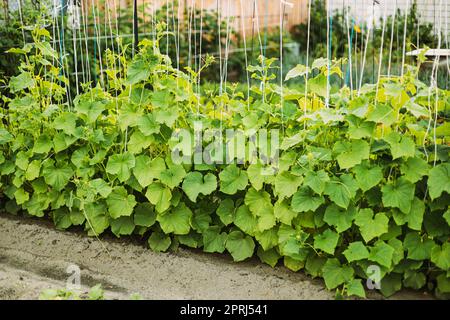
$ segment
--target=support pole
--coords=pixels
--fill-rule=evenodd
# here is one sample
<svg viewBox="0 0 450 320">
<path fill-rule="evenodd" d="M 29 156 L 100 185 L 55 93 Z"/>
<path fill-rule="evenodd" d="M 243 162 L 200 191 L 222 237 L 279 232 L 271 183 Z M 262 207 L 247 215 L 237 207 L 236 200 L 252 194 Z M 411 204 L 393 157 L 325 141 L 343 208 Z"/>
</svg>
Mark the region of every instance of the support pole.
<svg viewBox="0 0 450 320">
<path fill-rule="evenodd" d="M 133 52 L 133 57 L 138 48 L 139 37 L 138 36 L 138 23 L 137 4 L 137 0 L 134 0 L 133 15 L 133 31 L 134 35 Z"/>
</svg>

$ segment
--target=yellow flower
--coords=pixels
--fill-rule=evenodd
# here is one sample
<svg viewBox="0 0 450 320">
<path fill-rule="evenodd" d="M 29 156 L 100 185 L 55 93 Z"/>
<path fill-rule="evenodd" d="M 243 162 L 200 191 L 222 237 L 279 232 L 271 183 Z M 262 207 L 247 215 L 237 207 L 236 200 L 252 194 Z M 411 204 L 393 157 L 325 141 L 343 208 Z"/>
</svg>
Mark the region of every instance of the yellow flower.
<svg viewBox="0 0 450 320">
<path fill-rule="evenodd" d="M 361 33 L 361 30 L 359 26 L 357 24 L 356 26 L 355 24 L 354 29 L 357 33 Z"/>
</svg>

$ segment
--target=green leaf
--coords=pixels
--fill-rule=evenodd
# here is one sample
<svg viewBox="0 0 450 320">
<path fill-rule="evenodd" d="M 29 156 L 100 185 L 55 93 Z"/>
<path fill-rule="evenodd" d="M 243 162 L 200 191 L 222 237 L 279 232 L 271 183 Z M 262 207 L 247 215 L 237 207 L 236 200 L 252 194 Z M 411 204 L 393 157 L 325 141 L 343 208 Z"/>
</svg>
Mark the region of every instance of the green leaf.
<svg viewBox="0 0 450 320">
<path fill-rule="evenodd" d="M 369 256 L 369 252 L 364 244 L 360 241 L 356 241 L 349 244 L 347 248 L 343 253 L 346 258 L 348 262 L 350 262 L 367 259 Z"/>
<path fill-rule="evenodd" d="M 394 248 L 382 241 L 378 241 L 375 245 L 374 247 L 370 248 L 370 253 L 368 259 L 369 260 L 375 262 L 384 267 L 389 268 L 391 267 L 394 252 Z"/>
<path fill-rule="evenodd" d="M 264 251 L 260 246 L 257 251 L 257 254 L 261 261 L 269 265 L 273 268 L 275 267 L 278 262 L 281 256 L 280 255 L 277 251 L 276 249 L 271 249 L 267 251 Z"/>
<path fill-rule="evenodd" d="M 109 157 L 108 162 L 106 168 L 106 172 L 112 174 L 117 175 L 119 181 L 124 182 L 130 178 L 131 174 L 131 169 L 135 167 L 135 158 L 130 152 L 125 152 L 121 154 L 115 154 Z"/>
<path fill-rule="evenodd" d="M 403 157 L 407 158 L 408 157 L 414 157 L 415 153 L 415 149 L 416 149 L 414 141 L 410 138 L 402 135 L 396 132 L 392 132 L 385 136 L 384 140 L 389 143 L 391 148 L 391 152 L 393 159 L 395 159 Z"/>
<path fill-rule="evenodd" d="M 139 119 L 138 122 L 138 127 L 141 132 L 146 136 L 150 136 L 154 134 L 156 134 L 160 132 L 160 125 L 157 123 L 153 114 L 149 113 L 150 114 L 146 114 Z"/>
<path fill-rule="evenodd" d="M 314 248 L 319 249 L 329 254 L 333 255 L 339 239 L 339 235 L 335 232 L 329 229 L 326 229 L 322 234 L 318 234 L 314 236 Z"/>
<path fill-rule="evenodd" d="M 251 187 L 247 192 L 245 196 L 245 203 L 253 214 L 256 216 L 261 216 L 268 213 L 273 214 L 273 207 L 271 203 L 271 198 L 269 194 L 265 191 L 258 191 Z"/>
<path fill-rule="evenodd" d="M 293 78 L 300 77 L 298 76 L 303 76 L 309 73 L 309 67 L 308 67 L 304 65 L 298 64 L 286 74 L 285 81 L 287 81 Z"/>
<path fill-rule="evenodd" d="M 84 208 L 85 214 L 88 220 L 86 227 L 89 228 L 89 234 L 98 236 L 100 234 L 109 226 L 109 220 L 106 214 L 107 210 L 106 206 L 104 202 L 97 202 L 95 203 L 90 203 L 86 204 Z"/>
<path fill-rule="evenodd" d="M 298 191 L 292 196 L 291 206 L 294 211 L 297 212 L 315 211 L 320 205 L 324 203 L 324 197 L 315 195 L 311 189 L 307 187 L 300 187 Z"/>
<path fill-rule="evenodd" d="M 235 261 L 242 261 L 252 256 L 255 248 L 254 240 L 249 236 L 245 236 L 242 232 L 238 231 L 233 231 L 228 235 L 226 243 L 226 248 L 230 253 Z"/>
<path fill-rule="evenodd" d="M 327 260 L 327 261 L 323 267 L 322 271 L 326 286 L 329 290 L 334 289 L 340 285 L 352 280 L 354 272 L 350 266 L 341 266 L 338 259 L 332 258 Z"/>
<path fill-rule="evenodd" d="M 258 241 L 262 248 L 266 251 L 278 245 L 278 229 L 276 228 L 272 228 L 261 232 L 257 232 L 255 235 L 256 240 Z"/>
<path fill-rule="evenodd" d="M 204 176 L 199 172 L 189 172 L 184 179 L 182 186 L 183 190 L 191 201 L 195 202 L 199 194 L 208 195 L 215 191 L 217 187 L 217 181 L 216 176 L 211 173 L 209 173 Z"/>
<path fill-rule="evenodd" d="M 88 123 L 92 123 L 96 121 L 97 119 L 102 113 L 106 108 L 105 102 L 101 101 L 83 100 L 76 103 L 75 104 L 75 111 L 80 114 L 85 115 Z"/>
<path fill-rule="evenodd" d="M 156 221 L 156 214 L 153 207 L 150 203 L 146 202 L 145 202 L 137 204 L 134 210 L 134 224 L 138 226 L 149 227 L 151 227 Z"/>
<path fill-rule="evenodd" d="M 169 208 L 171 204 L 170 200 L 172 199 L 172 194 L 170 189 L 160 183 L 155 183 L 148 185 L 147 191 L 145 195 L 152 204 L 156 206 L 156 211 L 161 213 L 165 211 Z"/>
<path fill-rule="evenodd" d="M 40 136 L 39 136 L 34 145 L 33 150 L 34 153 L 48 153 L 51 149 L 53 146 L 53 144 L 49 136 L 45 134 Z"/>
<path fill-rule="evenodd" d="M 404 247 L 408 252 L 407 258 L 414 260 L 426 260 L 431 258 L 431 253 L 432 249 L 435 245 L 434 241 L 425 237 L 421 237 L 418 233 L 414 232 L 409 232 L 405 237 L 403 244 L 404 244 Z"/>
<path fill-rule="evenodd" d="M 414 198 L 415 189 L 415 185 L 403 178 L 399 178 L 399 179 L 391 183 L 385 185 L 381 188 L 382 194 L 382 201 L 384 206 L 389 207 L 398 208 L 404 213 L 408 213 L 411 209 L 412 201 Z"/>
<path fill-rule="evenodd" d="M 63 230 L 68 228 L 72 225 L 72 221 L 71 221 L 69 212 L 67 208 L 60 208 L 52 212 L 52 217 L 55 225 L 57 229 Z"/>
<path fill-rule="evenodd" d="M 162 232 L 158 231 L 152 233 L 148 240 L 149 245 L 152 250 L 158 252 L 163 252 L 167 250 L 170 246 L 171 244 L 171 240 L 170 236 L 166 235 Z"/>
<path fill-rule="evenodd" d="M 362 284 L 362 280 L 360 279 L 352 279 L 351 281 L 346 284 L 347 295 L 350 296 L 356 296 L 362 298 L 366 298 L 366 296 L 364 288 Z"/>
<path fill-rule="evenodd" d="M 360 209 L 356 215 L 355 220 L 355 224 L 360 228 L 361 235 L 366 243 L 373 239 L 382 235 L 388 232 L 388 228 L 389 220 L 385 213 L 378 213 L 374 215 L 373 210 L 369 208 L 364 209 Z"/>
<path fill-rule="evenodd" d="M 136 159 L 135 166 L 133 170 L 133 174 L 136 178 L 141 186 L 144 188 L 151 184 L 154 179 L 160 179 L 161 175 L 161 172 L 165 170 L 166 166 L 164 160 L 161 158 L 150 159 L 148 156 L 143 155 L 139 155 Z"/>
<path fill-rule="evenodd" d="M 4 128 L 0 128 L 0 145 L 2 145 L 12 141 L 14 139 L 12 135 L 5 129 Z"/>
<path fill-rule="evenodd" d="M 40 173 L 41 166 L 41 162 L 38 160 L 35 160 L 31 161 L 26 170 L 25 176 L 28 181 L 34 180 L 35 179 L 39 177 Z"/>
<path fill-rule="evenodd" d="M 382 168 L 379 166 L 372 166 L 361 164 L 354 167 L 353 170 L 354 171 L 356 180 L 358 184 L 359 188 L 365 192 L 378 185 L 383 178 Z"/>
<path fill-rule="evenodd" d="M 160 179 L 162 183 L 166 185 L 170 188 L 172 189 L 176 187 L 182 182 L 184 177 L 186 176 L 186 172 L 182 165 L 177 165 L 169 163 L 168 164 L 169 168 L 168 168 L 164 170 L 160 173 Z"/>
<path fill-rule="evenodd" d="M 442 274 L 436 277 L 437 283 L 437 288 L 440 293 L 450 293 L 450 280 L 448 276 L 445 275 L 447 274 Z"/>
<path fill-rule="evenodd" d="M 227 234 L 224 232 L 220 233 L 220 228 L 218 227 L 210 227 L 204 231 L 202 235 L 203 237 L 203 243 L 204 247 L 203 248 L 204 252 L 208 252 L 211 253 L 215 252 L 222 253 L 225 249 L 225 245 L 227 238 Z"/>
<path fill-rule="evenodd" d="M 428 163 L 424 160 L 420 158 L 416 157 L 410 157 L 412 158 L 408 158 L 405 162 L 403 162 L 400 168 L 402 173 L 407 180 L 413 183 L 415 183 L 420 180 L 423 176 L 428 174 L 429 168 Z"/>
<path fill-rule="evenodd" d="M 431 253 L 431 260 L 435 265 L 443 270 L 447 270 L 446 271 L 450 270 L 450 244 L 449 242 L 445 242 L 442 246 L 436 245 L 432 248 Z"/>
<path fill-rule="evenodd" d="M 248 178 L 246 172 L 238 168 L 235 164 L 231 164 L 224 169 L 219 175 L 220 181 L 220 191 L 226 194 L 231 194 L 229 195 L 235 194 L 239 190 L 243 190 L 247 187 L 248 183 Z"/>
<path fill-rule="evenodd" d="M 173 126 L 178 117 L 178 109 L 176 108 L 167 108 L 163 109 L 154 111 L 154 114 L 156 122 L 160 124 L 166 124 L 169 128 Z"/>
<path fill-rule="evenodd" d="M 17 204 L 19 205 L 23 204 L 29 200 L 29 193 L 24 190 L 23 188 L 20 188 L 15 191 L 14 196 Z"/>
<path fill-rule="evenodd" d="M 248 167 L 246 172 L 248 176 L 248 178 L 252 186 L 257 190 L 258 190 L 262 189 L 263 185 L 266 181 L 267 180 L 267 176 L 263 175 L 263 167 L 262 165 L 258 163 L 259 164 L 252 164 Z"/>
<path fill-rule="evenodd" d="M 410 288 L 417 290 L 418 290 L 425 286 L 426 282 L 426 276 L 421 272 L 420 272 L 413 270 L 407 270 L 404 275 L 404 278 L 403 283 L 405 287 Z"/>
<path fill-rule="evenodd" d="M 43 169 L 42 173 L 46 183 L 51 186 L 57 191 L 60 191 L 66 186 L 73 174 L 73 171 L 70 166 L 60 166 L 56 167 L 52 165 L 51 166 L 47 166 Z"/>
<path fill-rule="evenodd" d="M 432 200 L 438 198 L 444 191 L 450 194 L 450 163 L 443 163 L 438 165 L 431 169 L 429 173 L 428 184 L 430 197 Z"/>
<path fill-rule="evenodd" d="M 89 181 L 90 188 L 91 186 L 95 193 L 95 194 L 99 194 L 103 197 L 105 198 L 109 196 L 112 191 L 112 190 L 111 186 L 106 183 L 103 179 L 99 178 Z"/>
<path fill-rule="evenodd" d="M 276 219 L 285 224 L 290 225 L 292 221 L 298 214 L 292 210 L 286 200 L 279 200 L 275 203 L 274 208 L 274 214 Z"/>
<path fill-rule="evenodd" d="M 345 231 L 351 227 L 356 214 L 356 209 L 353 205 L 347 209 L 343 209 L 334 204 L 330 204 L 326 209 L 323 219 L 327 224 L 331 226 L 335 226 L 337 232 L 340 233 Z"/>
<path fill-rule="evenodd" d="M 144 81 L 148 79 L 151 73 L 151 69 L 144 59 L 143 60 L 140 56 L 139 58 L 132 61 L 128 68 L 127 73 L 126 84 L 131 85 L 135 84 L 139 82 Z"/>
<path fill-rule="evenodd" d="M 425 205 L 423 201 L 416 197 L 414 197 L 409 214 L 407 214 L 407 219 L 408 226 L 410 229 L 419 231 L 422 230 L 422 226 L 425 210 Z"/>
<path fill-rule="evenodd" d="M 232 223 L 234 219 L 236 210 L 232 199 L 226 198 L 220 202 L 219 206 L 216 211 L 216 213 L 219 217 L 223 224 L 226 226 Z"/>
<path fill-rule="evenodd" d="M 184 235 L 189 233 L 190 229 L 190 225 L 193 214 L 192 212 L 184 203 L 180 202 L 178 206 L 166 212 L 157 215 L 157 220 L 160 224 L 161 228 L 166 234 L 173 233 L 179 235 Z"/>
<path fill-rule="evenodd" d="M 279 199 L 287 198 L 291 196 L 296 192 L 298 188 L 303 182 L 303 177 L 294 175 L 287 171 L 286 171 L 277 175 L 275 179 L 275 193 L 278 195 Z"/>
<path fill-rule="evenodd" d="M 380 288 L 381 293 L 386 297 L 389 297 L 402 288 L 402 274 L 392 273 L 387 275 L 386 275 L 381 279 Z"/>
<path fill-rule="evenodd" d="M 308 171 L 305 176 L 304 183 L 305 185 L 309 187 L 318 194 L 321 195 L 323 192 L 325 188 L 326 184 L 330 179 L 327 173 L 323 170 L 318 170 L 320 171 Z"/>
<path fill-rule="evenodd" d="M 125 216 L 127 217 L 122 217 L 110 221 L 111 229 L 111 230 L 118 238 L 122 235 L 131 235 L 134 230 L 135 226 L 134 222 L 132 217 Z"/>
<path fill-rule="evenodd" d="M 132 134 L 129 141 L 128 142 L 128 149 L 132 154 L 136 154 L 141 152 L 141 151 L 146 149 L 155 141 L 153 136 L 146 136 L 138 130 L 135 130 Z"/>
<path fill-rule="evenodd" d="M 348 132 L 349 137 L 352 139 L 356 139 L 369 138 L 372 136 L 376 126 L 376 123 L 369 121 L 365 121 L 355 116 L 351 116 L 347 118 L 349 123 Z"/>
<path fill-rule="evenodd" d="M 337 154 L 336 158 L 338 162 L 341 169 L 347 169 L 351 168 L 360 163 L 364 160 L 369 158 L 370 150 L 369 144 L 363 140 L 352 140 L 351 142 L 343 141 L 339 141 L 334 144 L 333 152 Z"/>
<path fill-rule="evenodd" d="M 29 72 L 23 72 L 17 76 L 14 76 L 10 78 L 9 86 L 11 90 L 12 94 L 28 88 L 33 87 L 34 87 L 35 83 L 34 79 L 32 77 Z"/>
<path fill-rule="evenodd" d="M 324 193 L 329 196 L 330 200 L 332 201 L 344 209 L 348 208 L 350 203 L 354 198 L 359 187 L 354 178 L 349 174 L 344 174 L 339 178 L 335 178 L 327 183 L 325 188 Z"/>
<path fill-rule="evenodd" d="M 384 124 L 385 126 L 389 126 L 393 124 L 396 120 L 396 115 L 394 111 L 391 107 L 387 105 L 382 104 L 375 107 L 373 107 L 369 112 L 367 116 L 367 120 L 375 122 Z"/>
<path fill-rule="evenodd" d="M 254 235 L 254 233 L 257 227 L 257 222 L 258 224 L 257 218 L 251 213 L 249 209 L 246 205 L 242 205 L 237 209 L 234 221 L 234 224 L 247 234 L 252 235 Z"/>
<path fill-rule="evenodd" d="M 121 186 L 117 186 L 113 190 L 106 200 L 108 206 L 108 210 L 110 215 L 113 219 L 116 219 L 123 216 L 130 216 L 133 212 L 134 206 L 135 208 L 136 203 L 134 195 L 129 195 L 126 189 Z"/>
</svg>

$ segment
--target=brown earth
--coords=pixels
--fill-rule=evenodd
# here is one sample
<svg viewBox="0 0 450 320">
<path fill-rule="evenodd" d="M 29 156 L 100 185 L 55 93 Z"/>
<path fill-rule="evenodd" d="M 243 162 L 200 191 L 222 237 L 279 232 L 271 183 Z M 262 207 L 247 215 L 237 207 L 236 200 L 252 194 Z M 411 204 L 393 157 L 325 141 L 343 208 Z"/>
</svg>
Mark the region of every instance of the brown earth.
<svg viewBox="0 0 450 320">
<path fill-rule="evenodd" d="M 294 273 L 283 267 L 272 268 L 254 259 L 240 263 L 234 263 L 229 256 L 209 254 L 194 250 L 180 248 L 175 253 L 157 253 L 147 249 L 145 243 L 137 239 L 117 239 L 110 235 L 102 236 L 101 240 L 88 237 L 82 232 L 58 231 L 46 220 L 13 216 L 0 212 L 0 299 L 37 299 L 42 291 L 49 288 L 55 289 L 64 288 L 69 274 L 65 271 L 70 264 L 78 265 L 81 270 L 81 292 L 85 292 L 91 287 L 100 283 L 105 290 L 105 297 L 112 299 L 128 299 L 134 292 L 147 299 L 333 299 L 334 295 L 326 290 L 321 280 L 314 280 L 300 272 Z M 404 292 L 396 297 L 418 299 L 429 298 L 428 294 Z M 380 298 L 378 294 L 372 293 L 369 297 Z"/>
</svg>

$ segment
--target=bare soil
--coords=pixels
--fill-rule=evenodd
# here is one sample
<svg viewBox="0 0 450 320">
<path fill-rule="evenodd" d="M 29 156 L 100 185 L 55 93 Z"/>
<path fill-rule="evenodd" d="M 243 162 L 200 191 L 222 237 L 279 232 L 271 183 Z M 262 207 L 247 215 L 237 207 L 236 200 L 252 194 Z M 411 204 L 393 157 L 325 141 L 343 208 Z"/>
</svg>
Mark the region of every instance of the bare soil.
<svg viewBox="0 0 450 320">
<path fill-rule="evenodd" d="M 147 249 L 145 242 L 133 238 L 117 239 L 111 235 L 105 235 L 99 239 L 88 237 L 81 231 L 57 231 L 50 222 L 45 220 L 13 216 L 0 212 L 0 299 L 37 299 L 43 290 L 65 288 L 69 275 L 66 271 L 68 266 L 74 264 L 81 268 L 81 293 L 85 292 L 91 287 L 100 283 L 105 290 L 105 297 L 111 299 L 127 299 L 135 292 L 145 299 L 334 299 L 334 294 L 326 290 L 321 280 L 314 280 L 300 272 L 294 273 L 283 267 L 272 268 L 254 259 L 240 263 L 234 263 L 228 255 L 207 254 L 199 251 L 181 248 L 172 253 L 157 253 Z M 406 292 L 396 297 L 418 299 L 429 298 L 429 295 L 415 292 Z M 371 298 L 381 298 L 375 292 Z"/>
</svg>

